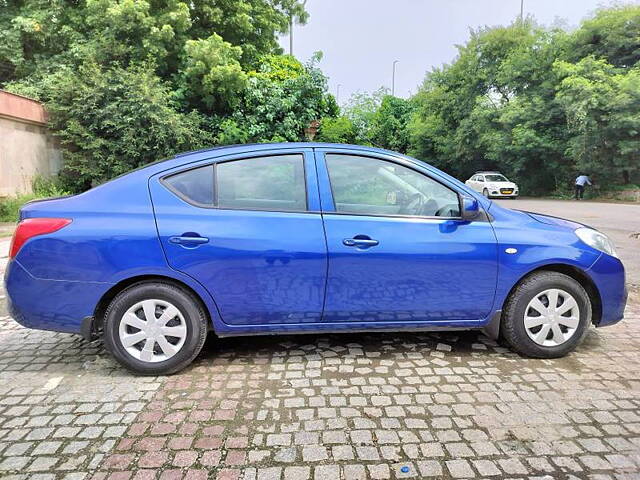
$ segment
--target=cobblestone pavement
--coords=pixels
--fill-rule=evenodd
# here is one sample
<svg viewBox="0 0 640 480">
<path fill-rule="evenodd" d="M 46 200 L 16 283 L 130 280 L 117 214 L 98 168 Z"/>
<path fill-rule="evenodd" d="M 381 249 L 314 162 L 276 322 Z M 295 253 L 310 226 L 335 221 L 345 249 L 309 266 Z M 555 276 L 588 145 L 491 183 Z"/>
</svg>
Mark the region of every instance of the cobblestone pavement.
<svg viewBox="0 0 640 480">
<path fill-rule="evenodd" d="M 193 367 L 171 377 L 136 377 L 127 373 L 105 354 L 99 342 L 88 343 L 76 336 L 22 329 L 6 313 L 4 291 L 0 290 L 0 477 L 4 479 L 224 479 L 376 479 L 397 478 L 640 479 L 640 304 L 636 293 L 623 323 L 601 330 L 592 329 L 578 351 L 561 360 L 523 359 L 476 333 L 335 335 L 210 339 Z"/>
</svg>

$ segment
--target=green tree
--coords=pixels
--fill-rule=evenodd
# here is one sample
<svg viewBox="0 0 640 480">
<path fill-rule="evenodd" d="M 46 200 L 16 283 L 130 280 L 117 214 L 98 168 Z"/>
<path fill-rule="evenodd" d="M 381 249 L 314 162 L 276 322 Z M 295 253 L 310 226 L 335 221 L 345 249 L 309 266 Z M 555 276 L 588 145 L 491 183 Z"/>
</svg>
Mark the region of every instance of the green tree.
<svg viewBox="0 0 640 480">
<path fill-rule="evenodd" d="M 628 183 L 640 173 L 640 65 L 626 73 L 602 60 L 589 56 L 574 64 L 561 61 L 556 62 L 555 68 L 562 80 L 558 87 L 558 100 L 565 110 L 567 117 L 567 124 L 572 135 L 568 143 L 567 152 L 576 162 L 576 166 L 579 170 L 591 172 L 600 183 Z"/>
<path fill-rule="evenodd" d="M 370 136 L 372 144 L 378 147 L 396 151 L 406 153 L 409 147 L 410 136 L 409 138 L 408 124 L 414 109 L 414 105 L 412 101 L 389 95 L 385 95 L 382 99 L 380 106 L 371 120 Z"/>
<path fill-rule="evenodd" d="M 343 115 L 335 118 L 329 117 L 322 118 L 319 130 L 315 140 L 319 142 L 340 143 L 351 144 L 356 142 L 356 130 L 351 120 Z"/>
<path fill-rule="evenodd" d="M 259 70 L 250 74 L 247 87 L 244 92 L 240 104 L 229 118 L 221 124 L 221 132 L 218 139 L 219 143 L 235 143 L 239 141 L 266 142 L 299 141 L 304 138 L 304 130 L 312 121 L 337 114 L 338 108 L 333 97 L 327 93 L 327 79 L 317 66 L 318 56 L 304 66 L 291 57 L 276 58 L 266 58 Z"/>
<path fill-rule="evenodd" d="M 201 40 L 188 40 L 185 46 L 185 64 L 182 74 L 183 81 L 180 87 L 180 92 L 188 101 L 191 106 L 207 112 L 222 114 L 228 112 L 239 103 L 240 96 L 247 86 L 247 74 L 243 71 L 239 61 L 242 52 L 240 47 L 234 47 L 215 33 L 208 38 Z"/>
<path fill-rule="evenodd" d="M 409 122 L 410 152 L 461 178 L 466 178 L 478 169 L 499 169 L 520 183 L 527 194 L 544 193 L 566 189 L 571 183 L 577 170 L 588 168 L 594 173 L 602 172 L 599 178 L 601 185 L 633 181 L 640 153 L 637 115 L 640 105 L 637 94 L 637 75 L 640 46 L 640 6 L 620 6 L 600 10 L 573 32 L 541 28 L 531 21 L 517 22 L 508 27 L 486 28 L 473 32 L 469 41 L 460 47 L 458 56 L 452 64 L 430 72 L 414 99 L 416 110 Z"/>
<path fill-rule="evenodd" d="M 257 141 L 300 140 L 311 120 L 338 115 L 335 100 L 327 92 L 326 79 L 316 64 L 319 57 L 306 66 L 292 57 L 282 55 L 276 36 L 287 31 L 290 17 L 303 24 L 308 16 L 301 0 L 0 0 L 0 86 L 44 101 L 51 114 L 51 127 L 65 150 L 63 175 L 70 188 L 76 191 L 145 163 L 182 150 L 197 148 L 206 144 Z"/>
<path fill-rule="evenodd" d="M 548 175 L 541 165 L 556 166 L 556 172 L 563 169 L 557 164 L 562 161 L 563 143 L 562 132 L 550 126 L 563 124 L 562 111 L 553 106 L 554 84 L 552 65 L 561 51 L 565 33 L 558 31 L 547 31 L 530 22 L 518 23 L 511 26 L 480 30 L 472 33 L 470 41 L 459 49 L 459 56 L 453 64 L 433 71 L 427 77 L 416 98 L 416 114 L 410 123 L 411 146 L 410 151 L 421 158 L 433 160 L 440 167 L 464 179 L 479 169 L 493 168 L 502 170 L 524 185 L 530 193 L 556 187 L 548 181 Z"/>
<path fill-rule="evenodd" d="M 188 114 L 180 113 L 170 91 L 151 70 L 138 67 L 127 69 L 103 69 L 95 64 L 84 64 L 79 71 L 62 70 L 49 78 L 47 84 L 42 90 L 46 95 L 47 106 L 51 115 L 51 126 L 65 151 L 64 165 L 61 175 L 64 186 L 72 191 L 77 192 L 152 161 L 158 160 L 187 149 L 210 144 L 213 136 L 205 129 L 206 119 L 195 111 Z"/>
<path fill-rule="evenodd" d="M 355 137 L 354 142 L 363 145 L 372 145 L 372 132 L 373 122 L 377 112 L 382 102 L 383 97 L 387 94 L 387 89 L 383 87 L 371 93 L 365 92 L 357 92 L 351 95 L 347 103 L 343 109 L 344 114 L 352 123 L 355 129 Z"/>
<path fill-rule="evenodd" d="M 640 7 L 636 5 L 618 5 L 613 7 L 598 10 L 592 18 L 587 20 L 573 33 L 568 51 L 568 60 L 576 62 L 583 58 L 590 56 L 603 59 L 615 67 L 630 68 L 638 64 L 640 60 Z"/>
</svg>

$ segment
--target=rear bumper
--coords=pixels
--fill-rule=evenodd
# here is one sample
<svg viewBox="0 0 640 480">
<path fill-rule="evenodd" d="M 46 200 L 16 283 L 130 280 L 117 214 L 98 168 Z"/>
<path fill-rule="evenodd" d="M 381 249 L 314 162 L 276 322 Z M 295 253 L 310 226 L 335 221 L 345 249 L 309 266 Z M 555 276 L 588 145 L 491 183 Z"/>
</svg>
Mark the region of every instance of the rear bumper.
<svg viewBox="0 0 640 480">
<path fill-rule="evenodd" d="M 106 283 L 65 281 L 38 279 L 29 274 L 17 260 L 11 260 L 8 265 L 5 274 L 5 284 L 9 311 L 12 317 L 23 327 L 71 333 L 82 333 L 82 324 L 84 318 L 92 316 L 99 300 L 112 285 Z"/>
<path fill-rule="evenodd" d="M 628 292 L 626 287 L 624 266 L 620 260 L 607 254 L 602 254 L 589 270 L 588 272 L 598 289 L 602 305 L 602 314 L 600 320 L 596 326 L 601 327 L 615 324 L 623 319 L 628 296 Z"/>
</svg>

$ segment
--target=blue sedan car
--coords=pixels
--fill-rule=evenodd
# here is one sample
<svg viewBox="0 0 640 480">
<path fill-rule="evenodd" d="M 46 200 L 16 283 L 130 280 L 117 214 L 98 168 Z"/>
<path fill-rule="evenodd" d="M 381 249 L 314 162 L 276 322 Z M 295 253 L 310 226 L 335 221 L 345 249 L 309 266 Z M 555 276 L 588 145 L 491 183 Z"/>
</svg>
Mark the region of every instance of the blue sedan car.
<svg viewBox="0 0 640 480">
<path fill-rule="evenodd" d="M 570 221 L 502 208 L 448 175 L 424 163 L 393 152 L 358 146 L 305 143 L 224 146 L 185 154 L 147 166 L 76 196 L 32 202 L 22 208 L 5 280 L 12 317 L 26 327 L 81 334 L 88 339 L 100 337 L 116 359 L 134 372 L 156 375 L 176 372 L 190 363 L 200 352 L 209 330 L 220 336 L 356 331 L 412 331 L 481 329 L 491 338 L 501 338 L 522 355 L 543 358 L 564 356 L 578 345 L 591 323 L 599 328 L 622 320 L 626 297 L 624 269 L 609 238 L 598 231 Z"/>
</svg>

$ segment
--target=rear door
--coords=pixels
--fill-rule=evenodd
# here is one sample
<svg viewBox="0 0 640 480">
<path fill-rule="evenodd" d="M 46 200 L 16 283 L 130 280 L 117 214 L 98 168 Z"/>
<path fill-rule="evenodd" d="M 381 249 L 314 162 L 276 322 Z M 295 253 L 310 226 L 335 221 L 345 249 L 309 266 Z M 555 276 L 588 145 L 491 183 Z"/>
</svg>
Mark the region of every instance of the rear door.
<svg viewBox="0 0 640 480">
<path fill-rule="evenodd" d="M 217 304 L 223 321 L 231 325 L 286 324 L 316 322 L 321 318 L 327 270 L 326 246 L 318 196 L 317 183 L 312 151 L 308 149 L 293 150 L 287 149 L 230 157 L 175 169 L 152 178 L 150 184 L 160 239 L 170 266 L 196 279 L 209 290 Z"/>
<path fill-rule="evenodd" d="M 326 301 L 323 319 L 327 322 L 408 322 L 479 321 L 490 315 L 497 279 L 497 243 L 491 224 L 485 220 L 470 222 L 461 220 L 458 194 L 453 187 L 444 183 L 442 178 L 430 177 L 401 159 L 392 156 L 363 154 L 357 151 L 326 149 L 316 149 L 318 176 L 329 257 Z"/>
</svg>

